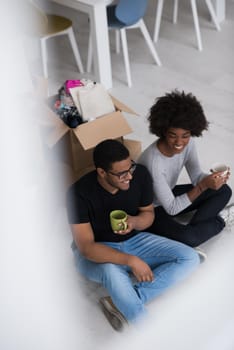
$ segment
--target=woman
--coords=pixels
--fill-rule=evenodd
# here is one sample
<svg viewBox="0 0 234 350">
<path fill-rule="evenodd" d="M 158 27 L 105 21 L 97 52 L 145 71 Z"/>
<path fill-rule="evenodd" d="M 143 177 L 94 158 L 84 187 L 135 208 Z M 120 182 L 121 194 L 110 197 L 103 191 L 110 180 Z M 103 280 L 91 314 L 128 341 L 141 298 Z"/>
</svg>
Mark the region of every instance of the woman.
<svg viewBox="0 0 234 350">
<path fill-rule="evenodd" d="M 230 172 L 225 176 L 221 176 L 221 172 L 206 174 L 201 170 L 198 159 L 195 144 L 193 137 L 197 137 L 201 136 L 203 131 L 208 129 L 208 122 L 204 114 L 203 109 L 199 101 L 191 93 L 187 94 L 176 90 L 157 99 L 155 104 L 151 107 L 149 116 L 150 132 L 159 138 L 145 150 L 140 157 L 139 162 L 147 167 L 152 176 L 154 184 L 155 221 L 148 231 L 188 244 L 194 248 L 220 232 L 228 222 L 234 218 L 234 206 L 223 209 L 228 202 L 232 194 L 231 189 L 226 183 L 230 176 Z M 196 210 L 189 223 L 183 224 L 175 220 L 175 216 Z M 176 184 L 184 166 L 192 183 L 186 184 Z"/>
</svg>

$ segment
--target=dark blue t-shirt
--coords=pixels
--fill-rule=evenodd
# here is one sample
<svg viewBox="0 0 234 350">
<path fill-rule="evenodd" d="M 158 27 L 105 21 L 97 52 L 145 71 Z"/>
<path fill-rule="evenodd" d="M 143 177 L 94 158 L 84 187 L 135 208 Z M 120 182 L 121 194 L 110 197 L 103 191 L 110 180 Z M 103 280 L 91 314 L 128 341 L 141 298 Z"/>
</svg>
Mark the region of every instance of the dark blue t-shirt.
<svg viewBox="0 0 234 350">
<path fill-rule="evenodd" d="M 97 175 L 96 171 L 93 171 L 84 176 L 74 184 L 70 188 L 67 195 L 67 208 L 68 220 L 70 224 L 89 223 L 91 224 L 96 242 L 106 241 L 113 242 L 118 242 L 126 240 L 138 233 L 135 229 L 133 231 L 126 235 L 115 234 L 111 229 L 109 215 L 112 210 L 120 209 L 125 211 L 130 215 L 134 216 L 138 214 L 139 208 L 150 205 L 153 200 L 153 195 L 152 180 L 148 170 L 142 165 L 138 164 L 132 178 L 129 189 L 125 191 L 119 190 L 116 194 L 112 194 L 104 189 L 97 180 Z"/>
</svg>

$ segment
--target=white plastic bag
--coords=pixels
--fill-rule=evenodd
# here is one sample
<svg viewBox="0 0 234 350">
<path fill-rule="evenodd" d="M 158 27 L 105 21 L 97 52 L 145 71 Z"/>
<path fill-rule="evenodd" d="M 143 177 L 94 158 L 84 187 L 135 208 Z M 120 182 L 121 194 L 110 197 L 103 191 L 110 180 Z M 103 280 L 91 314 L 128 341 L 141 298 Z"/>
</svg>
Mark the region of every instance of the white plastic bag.
<svg viewBox="0 0 234 350">
<path fill-rule="evenodd" d="M 98 117 L 115 111 L 114 105 L 110 96 L 104 87 L 100 83 L 96 83 L 89 81 L 83 86 L 81 86 L 70 89 L 70 93 L 71 93 L 74 103 L 76 106 L 84 121 L 90 121 L 95 119 Z"/>
</svg>

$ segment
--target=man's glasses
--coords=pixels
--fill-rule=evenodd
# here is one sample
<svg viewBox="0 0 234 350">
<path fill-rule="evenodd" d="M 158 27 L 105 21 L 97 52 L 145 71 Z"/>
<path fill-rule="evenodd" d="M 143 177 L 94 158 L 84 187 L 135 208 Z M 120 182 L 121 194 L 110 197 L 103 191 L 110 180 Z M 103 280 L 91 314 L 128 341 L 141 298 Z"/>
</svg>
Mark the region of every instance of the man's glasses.
<svg viewBox="0 0 234 350">
<path fill-rule="evenodd" d="M 114 173 L 110 171 L 107 172 L 110 173 L 112 175 L 116 176 L 120 179 L 118 180 L 122 180 L 126 179 L 129 173 L 132 175 L 136 169 L 137 164 L 133 161 L 130 162 L 132 162 L 131 167 L 127 170 L 122 172 L 116 173 Z"/>
</svg>

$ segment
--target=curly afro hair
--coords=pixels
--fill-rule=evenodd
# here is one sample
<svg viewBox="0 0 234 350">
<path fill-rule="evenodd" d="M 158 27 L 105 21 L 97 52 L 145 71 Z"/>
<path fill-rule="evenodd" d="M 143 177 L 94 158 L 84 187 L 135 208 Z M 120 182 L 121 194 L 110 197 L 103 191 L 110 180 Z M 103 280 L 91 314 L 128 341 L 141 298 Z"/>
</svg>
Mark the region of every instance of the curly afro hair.
<svg viewBox="0 0 234 350">
<path fill-rule="evenodd" d="M 161 97 L 157 98 L 155 104 L 150 108 L 150 112 L 148 118 L 149 124 L 150 122 L 149 128 L 150 132 L 161 138 L 164 138 L 169 128 L 179 128 L 191 131 L 191 136 L 201 136 L 203 131 L 208 129 L 209 123 L 206 119 L 203 109 L 199 101 L 191 93 L 185 94 L 185 91 L 180 92 L 177 90 L 175 90 L 170 93 L 168 93 Z"/>
</svg>

